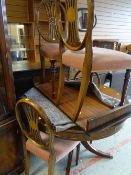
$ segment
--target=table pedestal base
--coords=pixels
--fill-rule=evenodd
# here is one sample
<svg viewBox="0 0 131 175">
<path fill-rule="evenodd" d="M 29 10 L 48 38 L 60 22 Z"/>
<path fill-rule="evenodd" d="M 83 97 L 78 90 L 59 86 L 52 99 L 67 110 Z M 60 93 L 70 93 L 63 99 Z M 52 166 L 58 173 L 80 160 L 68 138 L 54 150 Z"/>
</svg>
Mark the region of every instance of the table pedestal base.
<svg viewBox="0 0 131 175">
<path fill-rule="evenodd" d="M 92 147 L 88 142 L 84 141 L 81 142 L 86 149 L 95 154 L 102 157 L 109 158 L 113 158 L 113 156 L 111 154 L 103 152 Z"/>
</svg>

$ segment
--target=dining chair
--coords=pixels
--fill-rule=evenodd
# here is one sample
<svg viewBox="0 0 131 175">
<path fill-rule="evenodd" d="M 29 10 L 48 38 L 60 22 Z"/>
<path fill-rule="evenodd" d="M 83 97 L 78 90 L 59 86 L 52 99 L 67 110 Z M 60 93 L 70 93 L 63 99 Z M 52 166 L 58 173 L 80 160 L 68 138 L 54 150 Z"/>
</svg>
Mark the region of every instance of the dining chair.
<svg viewBox="0 0 131 175">
<path fill-rule="evenodd" d="M 98 155 L 105 157 L 111 158 L 111 155 L 95 149 L 87 142 L 90 141 L 101 139 L 112 135 L 119 131 L 122 127 L 125 120 L 130 117 L 131 111 L 131 106 L 126 99 L 126 93 L 130 76 L 131 62 L 131 56 L 125 53 L 119 52 L 119 51 L 102 48 L 92 47 L 92 34 L 94 14 L 94 0 L 87 0 L 87 6 L 88 10 L 87 19 L 87 28 L 83 41 L 79 36 L 77 16 L 77 6 L 78 0 L 65 0 L 66 21 L 68 28 L 64 32 L 62 25 L 60 11 L 60 0 L 55 0 L 56 14 L 56 22 L 60 38 L 59 44 L 60 50 L 60 70 L 58 90 L 57 95 L 57 99 L 52 99 L 49 92 L 49 83 L 37 86 L 40 91 L 71 119 L 73 123 L 78 126 L 72 129 L 69 128 L 55 134 L 62 138 L 67 138 L 73 140 L 78 140 L 82 142 L 86 149 Z M 98 86 L 94 85 L 91 78 L 92 73 L 97 72 L 105 72 L 122 70 L 126 69 L 125 77 L 122 94 L 119 93 L 113 89 L 99 85 Z M 64 68 L 66 66 L 70 66 L 79 69 L 82 73 L 82 77 L 81 81 L 80 88 L 75 88 L 71 86 L 64 86 L 64 79 L 65 75 Z M 99 99 L 95 97 L 99 95 Z M 66 50 L 63 52 L 64 48 Z"/>
<path fill-rule="evenodd" d="M 59 37 L 58 30 L 56 25 L 55 14 L 55 4 L 54 0 L 42 0 L 39 4 L 39 5 L 36 11 L 35 20 L 37 28 L 39 35 L 39 49 L 41 65 L 42 77 L 42 82 L 46 81 L 45 80 L 45 58 L 49 59 L 49 60 L 51 64 L 51 82 L 52 90 L 51 88 L 52 93 L 52 97 L 54 97 L 56 93 L 55 90 L 55 71 L 56 73 L 55 66 L 56 62 L 59 62 L 59 57 L 60 53 L 59 46 Z M 40 15 L 42 7 L 44 7 L 45 11 L 46 14 L 48 18 L 47 19 L 49 24 L 48 25 L 48 34 L 43 33 L 41 28 Z M 60 3 L 60 12 L 62 17 L 62 19 L 64 15 L 65 20 L 61 19 L 63 29 L 66 30 L 67 26 L 66 22 L 65 7 L 64 2 L 62 3 Z M 93 29 L 96 26 L 97 22 L 97 17 L 98 16 L 94 15 Z M 68 66 L 67 71 L 67 80 L 69 79 L 70 75 L 70 69 Z M 45 44 L 42 44 L 41 40 L 45 41 Z M 79 9 L 78 10 L 79 12 Z M 64 48 L 63 49 L 64 51 Z"/>
<path fill-rule="evenodd" d="M 77 16 L 77 0 L 68 0 L 64 2 L 66 2 L 66 6 L 65 10 L 67 15 L 66 17 L 68 25 L 66 32 L 68 36 L 62 33 L 64 33 L 61 22 L 59 3 L 61 2 L 56 0 L 56 15 L 57 27 L 59 32 L 60 38 L 60 51 L 61 49 L 60 56 L 61 60 L 60 61 L 60 76 L 59 87 L 57 97 L 57 103 L 59 106 L 64 84 L 64 71 L 63 67 L 68 66 L 79 69 L 82 73 L 82 77 L 80 89 L 77 104 L 74 110 L 74 114 L 73 115 L 74 121 L 76 121 L 78 117 L 84 101 L 84 99 L 87 93 L 87 89 L 90 81 L 91 74 L 94 72 L 100 72 L 117 71 L 126 69 L 126 84 L 128 83 L 131 65 L 131 56 L 125 53 L 118 51 L 104 48 L 92 47 L 92 31 L 93 27 L 94 11 L 94 1 L 88 0 L 87 3 L 88 8 L 87 23 L 87 30 L 86 30 L 84 39 L 81 41 L 79 34 L 77 25 L 78 21 Z M 67 49 L 64 53 L 62 52 L 63 48 L 67 48 Z M 122 100 L 121 104 L 125 103 Z M 123 97 L 125 97 L 125 94 L 123 94 Z"/>
<path fill-rule="evenodd" d="M 59 161 L 67 155 L 69 154 L 68 159 L 66 171 L 66 175 L 69 175 L 72 159 L 73 151 L 76 146 L 80 147 L 79 146 L 79 141 L 75 141 L 65 140 L 58 138 L 54 137 L 55 132 L 55 128 L 49 119 L 49 118 L 43 108 L 40 106 L 35 102 L 27 98 L 21 98 L 16 104 L 16 117 L 22 132 L 23 149 L 24 153 L 25 173 L 27 175 L 29 175 L 29 154 L 30 152 L 34 154 L 34 155 L 47 162 L 48 162 L 48 175 L 53 175 L 54 171 L 55 163 Z M 42 123 L 42 132 L 40 128 Z M 76 160 L 76 164 L 78 162 L 77 158 Z"/>
<path fill-rule="evenodd" d="M 70 127 L 66 127 L 67 121 L 62 119 L 62 126 L 64 126 L 62 129 L 55 133 L 55 137 L 56 136 L 63 139 L 67 139 L 75 141 L 80 141 L 87 150 L 99 156 L 108 158 L 112 158 L 111 154 L 98 150 L 91 145 L 92 141 L 102 139 L 110 136 L 118 132 L 123 126 L 125 120 L 131 116 L 131 105 L 126 98 L 131 66 L 131 56 L 127 54 L 118 51 L 102 48 L 92 47 L 92 33 L 94 18 L 94 0 L 87 0 L 87 6 L 88 10 L 87 19 L 87 29 L 85 33 L 84 39 L 80 38 L 77 23 L 78 25 L 78 14 L 77 16 L 78 8 L 78 0 L 65 0 L 65 17 L 68 28 L 67 26 L 66 32 L 63 28 L 61 20 L 60 5 L 60 0 L 55 0 L 55 12 L 56 24 L 58 29 L 59 35 L 60 63 L 60 67 L 59 82 L 56 83 L 57 99 L 51 97 L 50 91 L 50 87 L 49 83 L 45 83 L 37 85 L 36 88 L 52 103 L 61 111 L 72 121 Z M 123 89 L 121 94 L 115 90 L 109 87 L 106 87 L 100 84 L 96 85 L 93 82 L 92 73 L 107 72 L 111 70 L 117 71 L 122 69 L 126 69 L 125 79 L 124 82 Z M 73 87 L 69 85 L 65 85 L 65 74 L 64 70 L 65 66 L 70 66 L 79 69 L 82 73 L 82 77 L 80 87 Z M 29 95 L 32 97 L 33 92 Z"/>
<path fill-rule="evenodd" d="M 42 77 L 42 82 L 45 82 L 45 59 L 47 59 L 50 61 L 51 65 L 51 77 L 52 95 L 54 98 L 55 94 L 54 88 L 55 84 L 55 65 L 57 60 L 58 62 L 59 56 L 59 43 L 58 45 L 59 38 L 56 25 L 55 16 L 55 5 L 54 0 L 42 0 L 39 4 L 38 8 L 37 8 L 35 17 L 36 25 L 38 30 L 39 38 L 39 49 L 41 65 Z M 48 22 L 48 34 L 46 34 L 42 31 L 41 27 L 40 18 L 41 17 L 40 15 L 42 8 L 44 8 L 46 17 Z M 61 3 L 61 9 L 64 9 L 63 5 Z M 43 45 L 42 43 L 42 39 L 45 43 Z"/>
</svg>

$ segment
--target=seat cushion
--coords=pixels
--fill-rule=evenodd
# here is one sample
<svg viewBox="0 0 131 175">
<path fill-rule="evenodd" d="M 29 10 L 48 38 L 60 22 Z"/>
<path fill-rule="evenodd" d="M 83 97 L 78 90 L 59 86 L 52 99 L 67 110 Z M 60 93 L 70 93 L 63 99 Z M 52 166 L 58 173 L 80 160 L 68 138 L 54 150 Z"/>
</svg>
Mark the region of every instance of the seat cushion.
<svg viewBox="0 0 131 175">
<path fill-rule="evenodd" d="M 48 43 L 43 46 L 41 46 L 40 51 L 41 56 L 45 57 L 49 59 L 58 59 L 59 55 L 59 44 L 57 43 Z"/>
<path fill-rule="evenodd" d="M 129 55 L 125 53 L 118 51 L 109 49 L 93 47 L 93 59 L 92 68 L 92 72 L 103 72 L 108 71 L 119 70 L 130 69 L 131 67 L 131 55 Z M 85 51 L 84 49 L 80 51 L 68 51 L 70 50 L 65 51 L 62 58 L 63 64 L 70 66 L 74 68 L 79 68 L 77 69 L 82 70 L 84 58 L 85 56 Z"/>
<path fill-rule="evenodd" d="M 55 138 L 54 141 L 54 148 L 56 155 L 56 162 L 57 162 L 63 158 L 71 152 L 80 142 L 78 141 L 73 141 L 65 140 L 57 138 Z M 29 138 L 26 143 L 26 149 L 38 157 L 47 162 L 49 157 L 49 151 L 39 147 L 33 142 L 32 142 Z M 49 140 L 48 135 L 42 132 L 41 131 L 41 136 L 43 140 L 48 142 Z"/>
<path fill-rule="evenodd" d="M 31 100 L 32 100 L 42 107 L 48 117 L 48 118 L 56 130 L 56 132 L 58 132 L 63 131 L 72 127 L 76 126 L 77 125 L 70 120 L 72 119 L 70 119 L 58 108 L 49 100 L 44 96 L 35 88 L 31 88 L 31 89 L 27 91 L 24 95 L 25 96 Z"/>
</svg>

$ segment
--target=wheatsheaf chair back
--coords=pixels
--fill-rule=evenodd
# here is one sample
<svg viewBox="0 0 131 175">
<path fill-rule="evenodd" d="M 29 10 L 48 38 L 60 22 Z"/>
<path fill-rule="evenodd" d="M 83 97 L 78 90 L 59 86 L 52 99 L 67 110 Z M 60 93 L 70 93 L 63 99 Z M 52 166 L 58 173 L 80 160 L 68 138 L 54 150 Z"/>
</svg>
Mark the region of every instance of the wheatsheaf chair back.
<svg viewBox="0 0 131 175">
<path fill-rule="evenodd" d="M 46 67 L 45 63 L 45 59 L 49 60 L 51 64 L 51 81 L 52 90 L 52 94 L 53 98 L 55 94 L 54 88 L 55 90 L 55 66 L 56 66 L 55 64 L 58 59 L 59 55 L 59 43 L 58 45 L 59 37 L 58 32 L 56 24 L 55 13 L 55 4 L 54 0 L 42 0 L 39 4 L 36 10 L 35 21 L 38 32 L 39 38 L 39 49 L 41 65 L 42 75 L 42 82 L 44 82 L 46 81 L 45 72 L 45 67 Z M 60 6 L 62 13 L 64 11 L 64 7 L 61 2 Z M 64 25 L 66 24 L 64 23 L 63 23 Z M 44 17 L 44 21 L 43 19 Z"/>
<path fill-rule="evenodd" d="M 46 126 L 47 126 L 50 138 L 53 133 L 53 129 L 51 124 L 42 108 L 27 98 L 23 99 L 21 99 L 21 100 L 17 102 L 16 107 L 16 114 L 17 120 L 19 124 L 22 131 L 27 139 L 31 139 L 36 144 L 39 146 L 49 150 L 50 146 L 49 147 L 49 143 L 45 143 L 41 137 L 39 126 L 39 121 L 42 120 L 45 125 Z"/>
<path fill-rule="evenodd" d="M 79 36 L 78 25 L 78 12 L 77 8 L 78 2 L 77 0 L 65 0 L 66 7 L 65 7 L 67 27 L 66 30 L 66 34 L 64 34 L 64 31 L 62 25 L 60 14 L 60 0 L 57 0 L 55 1 L 56 5 L 56 19 L 60 37 L 60 77 L 58 93 L 57 98 L 57 104 L 60 104 L 60 101 L 63 89 L 64 83 L 64 73 L 62 61 L 62 53 L 65 47 L 70 50 L 75 51 L 81 50 L 81 49 L 85 48 L 85 54 L 83 66 L 82 71 L 82 77 L 80 89 L 77 102 L 76 107 L 74 111 L 74 121 L 78 119 L 77 118 L 81 109 L 84 100 L 85 94 L 86 96 L 87 89 L 89 82 L 91 73 L 92 61 L 92 34 L 94 15 L 94 1 L 92 0 L 87 0 L 87 6 L 88 10 L 87 19 L 87 28 L 84 39 L 83 38 L 82 42 Z"/>
<path fill-rule="evenodd" d="M 38 31 L 40 35 L 45 41 L 50 42 L 56 42 L 57 37 L 58 39 L 58 34 L 56 26 L 55 15 L 55 4 L 53 0 L 42 0 L 39 5 L 36 11 L 36 24 Z M 44 34 L 41 29 L 40 20 L 40 15 L 42 7 L 44 8 L 45 12 L 46 16 L 47 14 L 47 19 L 46 19 L 48 22 L 48 35 Z"/>
<path fill-rule="evenodd" d="M 25 169 L 25 175 L 29 175 L 29 152 L 31 152 L 38 157 L 43 160 L 47 162 L 48 162 L 48 175 L 53 175 L 54 171 L 55 163 L 62 159 L 64 157 L 69 154 L 68 159 L 68 161 L 66 171 L 66 175 L 69 175 L 72 160 L 73 150 L 75 147 L 79 145 L 79 141 L 73 141 L 65 140 L 57 138 L 54 137 L 55 133 L 55 128 L 48 118 L 43 108 L 38 105 L 34 102 L 30 100 L 27 98 L 23 98 L 18 101 L 16 105 L 16 117 L 22 132 L 23 148 L 24 153 Z"/>
</svg>

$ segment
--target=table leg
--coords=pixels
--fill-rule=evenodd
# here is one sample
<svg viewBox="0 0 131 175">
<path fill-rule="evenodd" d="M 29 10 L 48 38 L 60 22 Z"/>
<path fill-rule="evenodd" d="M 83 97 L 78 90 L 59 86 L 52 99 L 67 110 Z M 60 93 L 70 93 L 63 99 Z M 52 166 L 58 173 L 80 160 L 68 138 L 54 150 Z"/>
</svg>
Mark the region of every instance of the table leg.
<svg viewBox="0 0 131 175">
<path fill-rule="evenodd" d="M 92 147 L 88 142 L 84 141 L 82 141 L 83 146 L 88 150 L 93 153 L 99 156 L 105 157 L 108 158 L 113 158 L 113 156 L 111 154 L 103 152 Z"/>
</svg>

